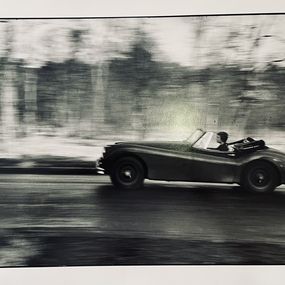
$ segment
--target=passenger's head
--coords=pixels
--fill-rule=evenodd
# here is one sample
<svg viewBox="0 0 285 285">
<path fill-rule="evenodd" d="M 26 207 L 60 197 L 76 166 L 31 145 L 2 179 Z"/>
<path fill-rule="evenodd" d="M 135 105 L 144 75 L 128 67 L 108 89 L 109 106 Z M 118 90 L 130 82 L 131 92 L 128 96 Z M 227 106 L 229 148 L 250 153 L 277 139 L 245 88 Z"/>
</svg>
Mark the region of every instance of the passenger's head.
<svg viewBox="0 0 285 285">
<path fill-rule="evenodd" d="M 224 132 L 218 132 L 217 135 L 216 139 L 218 143 L 226 143 L 226 142 L 228 138 L 228 133 Z"/>
</svg>

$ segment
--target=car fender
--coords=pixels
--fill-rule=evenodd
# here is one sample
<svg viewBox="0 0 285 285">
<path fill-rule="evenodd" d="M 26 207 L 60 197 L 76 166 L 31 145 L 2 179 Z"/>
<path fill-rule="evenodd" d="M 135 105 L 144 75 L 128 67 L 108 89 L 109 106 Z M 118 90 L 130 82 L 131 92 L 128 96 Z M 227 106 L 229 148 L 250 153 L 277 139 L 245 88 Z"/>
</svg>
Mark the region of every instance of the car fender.
<svg viewBox="0 0 285 285">
<path fill-rule="evenodd" d="M 276 157 L 267 156 L 261 155 L 255 155 L 244 161 L 244 162 L 239 169 L 239 171 L 237 174 L 237 181 L 240 183 L 244 172 L 249 165 L 256 162 L 260 161 L 264 161 L 271 164 L 276 170 L 278 174 L 280 180 L 280 184 L 285 182 L 285 173 L 284 162 L 280 159 Z"/>
<path fill-rule="evenodd" d="M 105 172 L 107 175 L 110 171 L 115 162 L 119 159 L 123 157 L 131 156 L 139 160 L 142 164 L 145 170 L 145 171 L 147 175 L 147 166 L 143 156 L 144 151 L 137 147 L 125 147 L 121 148 L 117 148 L 106 154 L 101 160 L 102 166 L 105 170 Z"/>
<path fill-rule="evenodd" d="M 174 152 L 176 151 L 165 149 L 160 149 L 151 147 L 143 146 L 132 146 L 125 146 L 121 147 L 119 146 L 106 154 L 102 161 L 102 165 L 106 173 L 109 173 L 113 164 L 114 164 L 116 160 L 122 157 L 131 156 L 137 158 L 143 165 L 145 169 L 146 174 L 146 178 L 151 178 L 155 179 L 157 177 L 161 175 L 157 173 L 157 165 L 154 164 L 154 162 L 161 161 L 161 164 L 164 165 L 162 161 L 168 160 L 169 162 L 168 166 L 171 165 L 171 161 L 175 160 L 184 159 L 188 159 L 191 154 L 190 152 L 188 153 Z M 172 170 L 166 166 L 165 169 L 170 175 Z"/>
</svg>

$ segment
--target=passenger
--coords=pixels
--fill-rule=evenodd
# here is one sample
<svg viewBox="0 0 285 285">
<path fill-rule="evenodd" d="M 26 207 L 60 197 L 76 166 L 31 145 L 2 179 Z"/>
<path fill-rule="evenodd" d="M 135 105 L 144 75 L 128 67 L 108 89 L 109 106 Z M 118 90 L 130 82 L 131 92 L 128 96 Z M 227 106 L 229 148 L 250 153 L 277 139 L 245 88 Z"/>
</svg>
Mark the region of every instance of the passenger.
<svg viewBox="0 0 285 285">
<path fill-rule="evenodd" d="M 229 149 L 227 143 L 226 144 L 228 137 L 228 133 L 224 132 L 220 132 L 218 133 L 217 134 L 216 139 L 217 143 L 221 144 L 216 148 L 216 149 L 220 151 L 229 151 Z"/>
</svg>

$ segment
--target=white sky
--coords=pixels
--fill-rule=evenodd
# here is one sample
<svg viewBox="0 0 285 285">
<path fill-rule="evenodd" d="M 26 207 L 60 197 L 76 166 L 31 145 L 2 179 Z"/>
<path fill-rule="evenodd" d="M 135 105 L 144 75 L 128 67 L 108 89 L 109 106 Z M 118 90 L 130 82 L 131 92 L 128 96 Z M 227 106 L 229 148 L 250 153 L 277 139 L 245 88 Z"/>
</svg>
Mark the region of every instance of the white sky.
<svg viewBox="0 0 285 285">
<path fill-rule="evenodd" d="M 250 55 L 256 67 L 263 67 L 268 61 L 285 58 L 285 15 L 279 16 L 245 16 L 223 17 L 207 17 L 206 19 L 196 18 L 151 19 L 145 22 L 149 23 L 147 27 L 148 32 L 154 36 L 162 53 L 158 58 L 164 55 L 167 59 L 185 66 L 206 66 L 210 63 L 247 63 Z M 200 21 L 204 27 L 204 31 L 201 36 L 200 41 L 198 41 L 194 31 Z M 239 33 L 239 37 L 229 42 L 227 38 L 231 32 Z M 259 47 L 252 49 L 253 43 L 255 38 L 262 36 L 261 38 Z M 234 44 L 237 48 L 229 50 L 228 46 Z M 262 37 L 269 34 L 273 37 Z M 257 28 L 251 29 L 252 25 Z"/>
<path fill-rule="evenodd" d="M 185 22 L 182 18 L 158 18 L 154 19 L 150 19 L 144 22 L 146 23 L 145 28 L 155 39 L 161 52 L 165 53 L 162 55 L 156 55 L 163 60 L 163 55 L 166 56 L 167 60 L 173 61 L 181 64 L 188 65 L 191 60 L 191 49 L 193 45 L 190 38 L 192 31 L 192 27 Z"/>
</svg>

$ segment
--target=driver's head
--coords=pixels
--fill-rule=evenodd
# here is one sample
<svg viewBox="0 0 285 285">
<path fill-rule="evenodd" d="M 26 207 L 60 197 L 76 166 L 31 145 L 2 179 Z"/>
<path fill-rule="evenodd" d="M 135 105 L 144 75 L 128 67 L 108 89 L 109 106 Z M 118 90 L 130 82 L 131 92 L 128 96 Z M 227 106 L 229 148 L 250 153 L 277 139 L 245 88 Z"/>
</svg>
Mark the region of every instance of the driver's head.
<svg viewBox="0 0 285 285">
<path fill-rule="evenodd" d="M 217 134 L 216 141 L 217 139 L 217 143 L 226 143 L 226 142 L 228 138 L 228 133 L 224 132 L 218 132 Z"/>
</svg>

